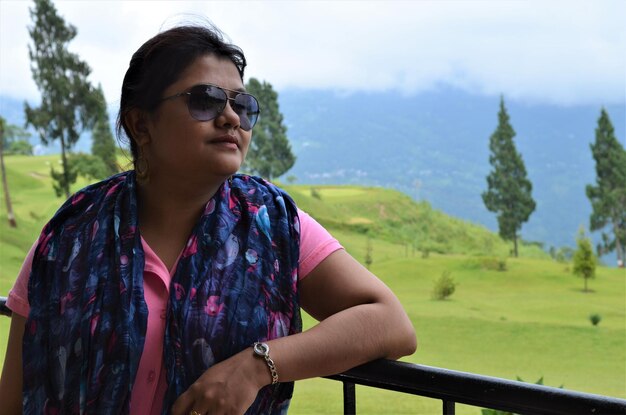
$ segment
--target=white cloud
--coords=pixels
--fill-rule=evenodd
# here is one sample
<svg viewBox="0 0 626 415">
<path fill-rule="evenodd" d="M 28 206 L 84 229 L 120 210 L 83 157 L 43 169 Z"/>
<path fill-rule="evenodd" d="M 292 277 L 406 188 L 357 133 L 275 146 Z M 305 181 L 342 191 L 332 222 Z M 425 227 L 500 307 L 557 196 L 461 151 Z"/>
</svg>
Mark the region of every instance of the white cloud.
<svg viewBox="0 0 626 415">
<path fill-rule="evenodd" d="M 248 75 L 266 79 L 280 89 L 291 87 L 335 89 L 341 91 L 394 89 L 408 94 L 446 83 L 481 93 L 500 93 L 522 100 L 563 103 L 624 103 L 626 90 L 626 30 L 623 23 L 626 17 L 626 1 L 581 2 L 499 1 L 334 1 L 248 1 L 240 2 L 56 1 L 58 11 L 80 31 L 72 46 L 93 68 L 92 81 L 102 83 L 108 100 L 117 103 L 121 82 L 132 53 L 165 23 L 180 20 L 183 13 L 206 15 L 245 50 L 249 62 Z M 27 51 L 30 2 L 4 1 L 0 2 L 0 94 L 32 99 L 39 94 L 31 79 Z"/>
</svg>

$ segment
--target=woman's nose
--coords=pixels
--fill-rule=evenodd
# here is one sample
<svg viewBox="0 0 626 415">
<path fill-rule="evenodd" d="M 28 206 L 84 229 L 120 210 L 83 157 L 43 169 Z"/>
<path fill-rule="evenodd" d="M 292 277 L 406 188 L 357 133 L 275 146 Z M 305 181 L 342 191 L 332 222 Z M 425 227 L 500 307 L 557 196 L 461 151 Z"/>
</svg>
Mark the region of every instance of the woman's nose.
<svg viewBox="0 0 626 415">
<path fill-rule="evenodd" d="M 240 127 L 240 118 L 238 114 L 234 111 L 230 104 L 231 100 L 229 99 L 226 104 L 223 110 L 220 114 L 216 119 L 217 125 L 221 127 L 228 127 L 236 129 Z"/>
</svg>

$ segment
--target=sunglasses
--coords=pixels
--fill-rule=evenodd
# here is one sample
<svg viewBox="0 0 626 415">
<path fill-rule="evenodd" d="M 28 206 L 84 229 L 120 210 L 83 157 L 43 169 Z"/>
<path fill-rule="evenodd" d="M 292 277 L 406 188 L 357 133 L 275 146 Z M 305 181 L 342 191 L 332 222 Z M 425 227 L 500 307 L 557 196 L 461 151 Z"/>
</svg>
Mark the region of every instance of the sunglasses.
<svg viewBox="0 0 626 415">
<path fill-rule="evenodd" d="M 187 105 L 191 117 L 196 120 L 204 122 L 212 120 L 216 118 L 224 111 L 227 101 L 230 101 L 230 105 L 233 110 L 240 118 L 240 128 L 246 131 L 250 131 L 256 123 L 260 112 L 259 104 L 256 98 L 252 95 L 238 91 L 231 90 L 208 84 L 200 84 L 192 87 L 186 91 L 170 96 L 161 99 L 161 101 L 169 100 L 183 96 L 188 96 Z M 235 94 L 234 99 L 228 96 L 227 91 Z"/>
</svg>

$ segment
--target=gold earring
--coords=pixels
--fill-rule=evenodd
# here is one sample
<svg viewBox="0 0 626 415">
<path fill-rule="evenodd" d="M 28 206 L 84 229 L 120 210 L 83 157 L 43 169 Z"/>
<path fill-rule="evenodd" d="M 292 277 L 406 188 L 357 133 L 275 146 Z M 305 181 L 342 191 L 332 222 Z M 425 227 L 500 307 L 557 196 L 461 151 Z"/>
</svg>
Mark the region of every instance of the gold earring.
<svg viewBox="0 0 626 415">
<path fill-rule="evenodd" d="M 139 148 L 138 157 L 135 163 L 135 170 L 137 179 L 140 183 L 145 184 L 149 181 L 149 165 L 147 160 L 144 155 L 143 146 Z"/>
</svg>

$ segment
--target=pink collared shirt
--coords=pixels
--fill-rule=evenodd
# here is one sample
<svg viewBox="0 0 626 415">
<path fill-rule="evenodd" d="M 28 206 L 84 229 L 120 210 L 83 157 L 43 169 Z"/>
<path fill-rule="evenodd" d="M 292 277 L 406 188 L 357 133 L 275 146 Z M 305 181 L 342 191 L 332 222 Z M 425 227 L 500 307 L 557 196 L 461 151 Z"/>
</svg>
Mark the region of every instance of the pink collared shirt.
<svg viewBox="0 0 626 415">
<path fill-rule="evenodd" d="M 176 268 L 178 259 L 170 271 L 142 237 L 142 244 L 145 255 L 144 280 L 144 296 L 148 310 L 148 318 L 145 342 L 131 396 L 131 413 L 135 414 L 156 415 L 161 413 L 163 400 L 167 387 L 163 357 L 163 340 L 165 331 L 166 313 L 171 278 Z M 300 243 L 299 278 L 304 278 L 320 263 L 333 252 L 344 248 L 325 229 L 305 212 L 298 210 L 301 230 Z M 26 257 L 17 279 L 8 296 L 7 305 L 16 314 L 27 317 L 30 309 L 28 302 L 28 283 L 36 242 Z"/>
</svg>

